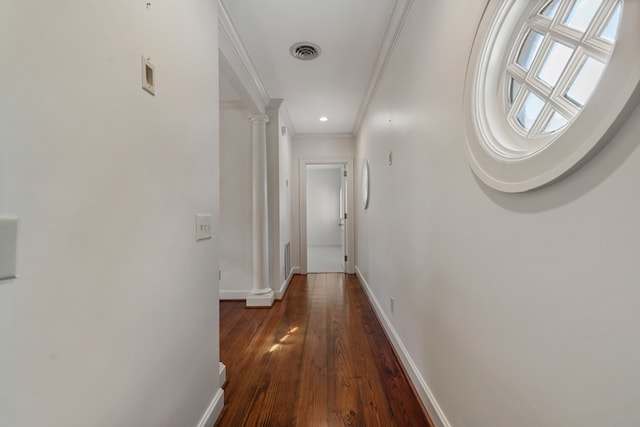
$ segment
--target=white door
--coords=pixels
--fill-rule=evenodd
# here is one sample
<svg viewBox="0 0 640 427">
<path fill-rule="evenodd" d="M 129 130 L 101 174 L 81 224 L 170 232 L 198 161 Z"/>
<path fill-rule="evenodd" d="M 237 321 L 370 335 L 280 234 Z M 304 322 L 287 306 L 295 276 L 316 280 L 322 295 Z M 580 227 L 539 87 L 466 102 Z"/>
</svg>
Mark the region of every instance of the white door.
<svg viewBox="0 0 640 427">
<path fill-rule="evenodd" d="M 350 274 L 354 274 L 354 264 L 352 257 L 354 242 L 353 217 L 354 207 L 353 158 L 299 158 L 299 165 L 300 229 L 299 242 L 300 270 L 303 274 L 317 272 L 341 272 L 345 271 Z M 324 199 L 319 202 L 318 197 L 323 191 L 313 186 L 314 176 L 318 169 L 334 169 L 335 174 L 331 181 L 331 187 L 335 189 L 335 202 Z M 331 260 L 332 265 L 331 269 L 321 270 L 316 261 L 320 258 L 314 257 L 314 252 L 328 255 L 325 250 L 328 243 L 331 247 Z M 327 225 L 335 230 L 336 234 L 328 229 L 320 234 L 313 224 L 319 213 L 324 218 L 329 219 Z M 329 242 L 325 241 L 328 236 L 332 236 Z M 345 255 L 348 257 L 345 264 Z"/>
<path fill-rule="evenodd" d="M 312 273 L 329 272 L 345 272 L 345 235 L 346 225 L 344 221 L 345 214 L 344 191 L 344 164 L 315 164 L 306 166 L 307 172 L 306 222 L 307 234 L 307 271 Z"/>
<path fill-rule="evenodd" d="M 347 195 L 348 189 L 347 182 L 346 169 L 343 164 L 341 173 L 342 177 L 341 181 L 340 196 L 339 194 L 340 200 L 339 225 L 341 233 L 341 263 L 345 273 L 347 270 L 347 232 L 346 234 L 348 217 L 347 206 Z"/>
</svg>

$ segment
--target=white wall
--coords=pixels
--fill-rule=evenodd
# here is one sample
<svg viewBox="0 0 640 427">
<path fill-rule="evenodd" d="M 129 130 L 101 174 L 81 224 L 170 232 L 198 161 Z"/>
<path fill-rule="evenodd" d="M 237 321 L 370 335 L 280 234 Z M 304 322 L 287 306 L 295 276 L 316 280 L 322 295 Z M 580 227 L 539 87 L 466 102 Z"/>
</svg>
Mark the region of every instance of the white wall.
<svg viewBox="0 0 640 427">
<path fill-rule="evenodd" d="M 468 54 L 482 7 L 481 2 L 437 2 L 415 1 L 358 137 L 356 166 L 358 179 L 363 158 L 370 160 L 370 205 L 366 211 L 357 197 L 357 265 L 415 367 L 414 373 L 424 380 L 452 426 L 631 426 L 640 424 L 640 363 L 640 265 L 637 258 L 640 253 L 640 200 L 636 195 L 640 180 L 640 111 L 636 111 L 601 153 L 568 178 L 541 190 L 523 194 L 502 194 L 487 188 L 472 173 L 465 158 L 463 91 Z M 393 150 L 394 165 L 387 165 L 388 151 Z M 389 297 L 395 297 L 395 314 L 390 311 Z"/>
<path fill-rule="evenodd" d="M 292 244 L 291 250 L 292 254 L 292 264 L 294 268 L 299 269 L 301 265 L 300 250 L 300 169 L 299 165 L 300 159 L 325 159 L 348 158 L 350 159 L 355 157 L 355 141 L 351 136 L 341 135 L 298 135 L 293 137 L 292 150 L 292 184 L 291 188 L 292 214 L 291 222 Z"/>
<path fill-rule="evenodd" d="M 252 289 L 252 172 L 252 125 L 249 119 L 252 113 L 241 101 L 222 102 L 220 111 L 221 199 L 221 235 L 220 262 L 222 273 L 220 284 L 220 299 L 244 299 Z M 276 297 L 281 298 L 289 272 L 284 272 L 284 244 L 291 240 L 291 138 L 288 133 L 282 134 L 280 129 L 288 123 L 279 113 L 280 107 L 268 108 L 271 120 L 267 125 L 269 144 L 268 170 L 269 178 L 275 184 L 271 187 L 269 232 L 276 236 L 276 240 L 270 241 L 270 285 L 276 292 Z"/>
<path fill-rule="evenodd" d="M 342 170 L 337 168 L 323 168 L 319 169 L 307 166 L 307 245 L 340 246 L 342 239 L 341 230 L 339 226 L 340 204 L 340 190 L 342 182 Z"/>
<path fill-rule="evenodd" d="M 287 178 L 285 174 L 287 170 L 281 166 L 281 160 L 287 160 L 290 151 L 288 134 L 283 135 L 282 126 L 287 126 L 282 116 L 283 104 L 283 99 L 272 99 L 266 109 L 266 113 L 270 120 L 267 126 L 267 172 L 269 243 L 268 241 L 269 255 L 269 284 L 276 292 L 276 298 L 281 298 L 286 290 L 288 273 L 284 273 L 284 246 L 286 242 L 281 239 L 290 227 L 288 220 L 289 214 L 281 209 L 288 196 L 288 189 L 283 187 Z"/>
<path fill-rule="evenodd" d="M 291 195 L 292 177 L 292 169 L 291 165 L 292 157 L 292 139 L 290 130 L 286 130 L 285 135 L 280 134 L 279 143 L 279 190 L 280 194 L 279 201 L 280 205 L 279 209 L 280 225 L 279 229 L 280 235 L 280 248 L 281 258 L 280 265 L 282 281 L 287 279 L 293 271 L 285 271 L 284 266 L 284 245 L 291 241 L 291 221 L 292 213 L 291 207 L 292 199 Z M 290 129 L 291 127 L 287 119 L 283 118 L 283 114 L 279 114 L 279 129 L 285 128 Z"/>
<path fill-rule="evenodd" d="M 252 260 L 252 126 L 249 120 L 251 112 L 240 103 L 222 103 L 220 111 L 220 201 L 221 205 L 220 256 L 221 279 L 220 284 L 220 299 L 244 299 L 252 289 L 253 266 Z"/>
<path fill-rule="evenodd" d="M 0 283 L 0 425 L 13 427 L 136 426 L 196 426 L 219 391 L 218 246 L 218 166 L 217 3 L 199 1 L 153 2 L 147 10 L 144 2 L 88 0 L 84 1 L 28 2 L 9 0 L 0 3 L 0 50 L 3 65 L 0 80 L 0 215 L 20 216 L 18 264 L 19 279 Z M 141 55 L 150 56 L 155 66 L 156 97 L 141 90 Z M 212 213 L 214 239 L 195 242 L 195 213 Z"/>
</svg>

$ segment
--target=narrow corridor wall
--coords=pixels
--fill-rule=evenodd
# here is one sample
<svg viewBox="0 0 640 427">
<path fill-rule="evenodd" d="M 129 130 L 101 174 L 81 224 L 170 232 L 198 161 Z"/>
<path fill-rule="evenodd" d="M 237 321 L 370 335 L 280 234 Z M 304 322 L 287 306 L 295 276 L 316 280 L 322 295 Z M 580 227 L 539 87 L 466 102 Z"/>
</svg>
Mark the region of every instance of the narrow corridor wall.
<svg viewBox="0 0 640 427">
<path fill-rule="evenodd" d="M 281 276 L 280 282 L 284 283 L 293 273 L 292 259 L 288 259 L 289 269 L 285 269 L 285 246 L 288 242 L 291 249 L 292 231 L 292 196 L 291 192 L 292 186 L 292 170 L 291 165 L 293 141 L 290 122 L 284 106 L 283 106 L 278 117 L 278 128 L 280 132 L 279 143 L 279 169 L 278 173 L 279 177 L 279 237 L 280 235 L 279 250 L 281 255 L 279 268 Z"/>
<path fill-rule="evenodd" d="M 251 113 L 241 102 L 221 103 L 220 114 L 220 170 L 221 174 L 220 187 L 221 212 L 220 251 L 220 268 L 221 272 L 220 299 L 244 299 L 250 292 L 253 284 L 252 241 L 252 133 L 250 119 Z"/>
<path fill-rule="evenodd" d="M 218 247 L 218 122 L 217 3 L 192 0 L 176 2 L 84 1 L 59 0 L 54 2 L 7 0 L 0 3 L 0 51 L 3 55 L 0 82 L 0 216 L 19 216 L 18 279 L 0 283 L 0 425 L 15 427 L 199 426 L 212 424 L 223 400 L 219 380 Z M 213 238 L 196 242 L 195 215 L 212 214 Z M 155 97 L 142 89 L 142 56 L 154 63 Z"/>
<path fill-rule="evenodd" d="M 402 353 L 413 365 L 407 365 L 424 400 L 430 396 L 443 412 L 433 414 L 439 425 L 487 427 L 502 426 L 628 426 L 640 424 L 640 367 L 640 286 L 640 226 L 640 199 L 635 195 L 640 184 L 640 111 L 636 110 L 611 141 L 596 157 L 562 181 L 526 194 L 503 194 L 486 187 L 475 177 L 466 160 L 463 91 L 469 51 L 483 4 L 463 1 L 441 2 L 415 1 L 384 72 L 357 139 L 357 178 L 364 158 L 370 162 L 370 202 L 367 210 L 357 203 L 357 265 Z M 388 154 L 393 151 L 393 165 L 389 165 Z M 396 300 L 392 311 L 389 298 Z"/>
</svg>

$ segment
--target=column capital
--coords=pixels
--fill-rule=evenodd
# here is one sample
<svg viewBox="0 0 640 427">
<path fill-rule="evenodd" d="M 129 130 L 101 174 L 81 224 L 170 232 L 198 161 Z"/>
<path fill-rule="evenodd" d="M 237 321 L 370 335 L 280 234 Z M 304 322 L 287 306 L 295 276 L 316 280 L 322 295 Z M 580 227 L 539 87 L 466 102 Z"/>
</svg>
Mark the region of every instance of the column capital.
<svg viewBox="0 0 640 427">
<path fill-rule="evenodd" d="M 269 122 L 269 117 L 266 115 L 260 114 L 258 115 L 253 115 L 249 117 L 249 119 L 252 123 L 261 122 L 265 123 L 265 124 Z"/>
</svg>

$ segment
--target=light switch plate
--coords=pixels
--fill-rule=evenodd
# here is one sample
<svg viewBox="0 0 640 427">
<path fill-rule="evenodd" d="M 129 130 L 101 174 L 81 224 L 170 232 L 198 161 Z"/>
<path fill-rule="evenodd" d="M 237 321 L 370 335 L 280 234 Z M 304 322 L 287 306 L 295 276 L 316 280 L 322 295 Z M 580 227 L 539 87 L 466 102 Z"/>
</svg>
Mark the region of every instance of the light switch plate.
<svg viewBox="0 0 640 427">
<path fill-rule="evenodd" d="M 196 241 L 212 238 L 212 214 L 196 214 Z"/>
<path fill-rule="evenodd" d="M 18 218 L 0 218 L 0 280 L 3 280 L 16 278 L 17 239 Z"/>
</svg>

